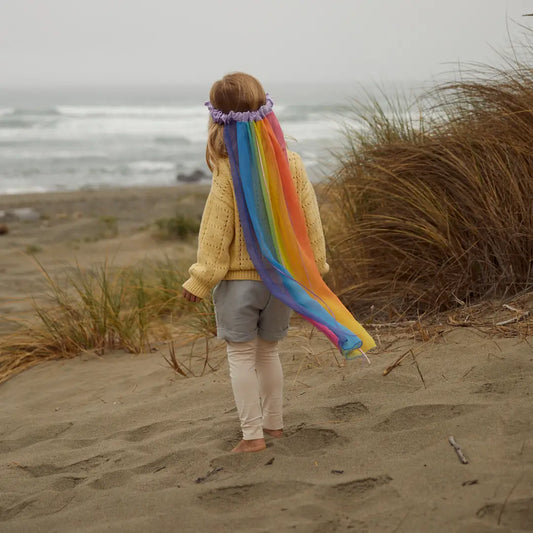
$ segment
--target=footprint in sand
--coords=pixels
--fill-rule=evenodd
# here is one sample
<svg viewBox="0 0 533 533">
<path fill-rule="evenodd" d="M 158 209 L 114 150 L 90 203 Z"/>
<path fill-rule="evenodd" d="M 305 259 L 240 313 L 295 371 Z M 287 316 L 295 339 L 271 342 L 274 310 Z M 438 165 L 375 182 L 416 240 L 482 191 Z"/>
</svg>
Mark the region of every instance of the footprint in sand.
<svg viewBox="0 0 533 533">
<path fill-rule="evenodd" d="M 401 499 L 399 492 L 392 486 L 390 485 L 393 480 L 388 474 L 374 476 L 356 479 L 320 488 L 316 495 L 319 501 L 330 501 L 335 502 L 335 505 L 343 507 L 352 505 L 355 502 L 364 502 L 365 507 L 368 508 L 375 506 L 380 507 L 384 501 L 396 501 Z"/>
<path fill-rule="evenodd" d="M 179 429 L 175 420 L 164 421 L 158 422 L 139 427 L 133 430 L 123 431 L 110 435 L 109 438 L 117 438 L 132 442 L 137 442 L 142 441 L 152 436 L 159 435 L 164 432 Z"/>
<path fill-rule="evenodd" d="M 328 533 L 344 531 L 352 531 L 355 533 L 366 533 L 369 531 L 369 527 L 364 521 L 356 520 L 346 517 L 342 517 L 337 519 L 331 520 L 316 524 L 316 526 L 311 529 L 307 528 L 306 530 L 310 533 Z"/>
<path fill-rule="evenodd" d="M 207 453 L 201 450 L 194 448 L 187 448 L 168 454 L 148 463 L 135 467 L 131 471 L 136 474 L 153 474 L 168 468 L 175 468 L 181 473 L 190 469 L 194 469 L 197 464 L 207 457 Z"/>
<path fill-rule="evenodd" d="M 467 414 L 479 409 L 479 406 L 474 405 L 454 404 L 431 404 L 429 405 L 416 405 L 410 406 L 393 411 L 387 418 L 373 427 L 374 431 L 397 431 L 408 430 L 440 422 Z"/>
<path fill-rule="evenodd" d="M 334 420 L 341 421 L 349 421 L 353 419 L 358 417 L 363 416 L 369 413 L 367 406 L 360 402 L 350 402 L 334 406 L 331 410 Z"/>
<path fill-rule="evenodd" d="M 218 488 L 206 491 L 198 495 L 198 500 L 210 510 L 216 512 L 225 511 L 235 505 L 242 505 L 242 502 L 247 502 L 247 506 L 251 506 L 255 505 L 263 507 L 266 502 L 271 502 L 275 500 L 281 500 L 293 495 L 314 487 L 314 485 L 301 482 L 292 481 L 290 482 L 264 482 L 231 486 Z"/>
<path fill-rule="evenodd" d="M 527 381 L 523 376 L 517 377 L 519 378 L 504 380 L 497 380 L 485 383 L 478 387 L 474 392 L 476 394 L 499 395 L 497 394 L 510 394 L 514 393 L 517 395 L 527 394 L 529 390 L 533 390 L 531 386 L 532 381 L 529 375 Z"/>
<path fill-rule="evenodd" d="M 7 509 L 0 508 L 0 522 L 9 520 L 19 515 L 22 518 L 34 519 L 38 517 L 40 518 L 57 513 L 64 509 L 76 497 L 68 492 L 44 491 L 40 491 L 37 498 L 29 498 Z M 27 528 L 22 525 L 22 529 L 17 528 L 17 531 L 40 531 L 43 529 L 34 529 L 30 526 Z M 14 531 L 12 528 L 10 531 Z"/>
<path fill-rule="evenodd" d="M 129 481 L 133 474 L 131 471 L 125 470 L 118 470 L 116 471 L 108 472 L 99 478 L 91 482 L 89 486 L 95 489 L 103 490 L 107 490 L 113 488 L 120 487 L 124 485 Z"/>
<path fill-rule="evenodd" d="M 483 520 L 502 527 L 526 531 L 533 531 L 533 498 L 519 499 L 508 501 L 504 504 L 502 503 L 496 503 L 485 505 L 477 511 L 476 516 Z"/>
<path fill-rule="evenodd" d="M 62 439 L 54 442 L 54 446 L 60 446 L 64 448 L 71 449 L 79 449 L 87 447 L 93 445 L 99 441 L 99 439 Z"/>
<path fill-rule="evenodd" d="M 36 444 L 36 443 L 53 439 L 64 433 L 73 426 L 73 422 L 65 422 L 67 423 L 56 424 L 43 427 L 36 431 L 31 431 L 24 436 L 17 439 L 0 441 L 0 453 L 3 453 L 20 449 Z"/>
<path fill-rule="evenodd" d="M 0 522 L 9 520 L 15 517 L 24 511 L 27 507 L 31 507 L 36 500 L 37 499 L 29 499 L 22 502 L 18 503 L 11 507 L 7 508 L 0 507 Z"/>
<path fill-rule="evenodd" d="M 379 476 L 359 479 L 335 485 L 334 485 L 328 489 L 331 496 L 336 497 L 342 496 L 352 498 L 350 497 L 360 496 L 369 492 L 378 487 L 386 485 L 392 481 L 391 477 L 387 475 L 381 475 Z"/>
<path fill-rule="evenodd" d="M 299 427 L 294 430 L 288 430 L 283 438 L 273 441 L 273 450 L 292 455 L 296 454 L 303 455 L 312 453 L 337 443 L 343 442 L 345 439 L 341 437 L 333 430 L 321 428 L 315 428 Z"/>
<path fill-rule="evenodd" d="M 227 453 L 211 460 L 209 464 L 210 468 L 210 472 L 214 472 L 218 469 L 227 473 L 239 473 L 248 472 L 266 466 L 265 463 L 273 456 L 269 455 L 266 459 L 265 453 L 256 454 L 252 453 L 242 454 L 231 454 Z"/>
<path fill-rule="evenodd" d="M 65 476 L 67 477 L 62 477 L 57 480 L 52 484 L 51 489 L 58 491 L 66 491 L 74 489 L 78 485 L 87 479 L 86 477 Z"/>
<path fill-rule="evenodd" d="M 41 477 L 65 473 L 73 474 L 78 473 L 85 473 L 98 467 L 110 461 L 112 457 L 103 455 L 99 455 L 65 466 L 58 466 L 50 464 L 32 465 L 27 466 L 23 469 L 34 477 Z"/>
<path fill-rule="evenodd" d="M 174 452 L 158 458 L 154 461 L 127 469 L 125 468 L 104 473 L 89 483 L 89 487 L 100 490 L 107 490 L 125 485 L 135 486 L 137 481 L 144 491 L 148 486 L 153 490 L 175 487 L 177 478 L 193 479 L 195 471 L 206 457 L 206 452 L 191 448 Z"/>
<path fill-rule="evenodd" d="M 420 379 L 416 376 L 403 376 L 397 375 L 394 380 L 384 380 L 379 377 L 367 377 L 363 380 L 359 379 L 351 379 L 344 381 L 335 383 L 328 387 L 327 394 L 328 398 L 347 398 L 364 393 L 373 393 L 377 390 L 382 390 L 388 393 L 404 393 L 415 392 L 421 388 Z"/>
</svg>

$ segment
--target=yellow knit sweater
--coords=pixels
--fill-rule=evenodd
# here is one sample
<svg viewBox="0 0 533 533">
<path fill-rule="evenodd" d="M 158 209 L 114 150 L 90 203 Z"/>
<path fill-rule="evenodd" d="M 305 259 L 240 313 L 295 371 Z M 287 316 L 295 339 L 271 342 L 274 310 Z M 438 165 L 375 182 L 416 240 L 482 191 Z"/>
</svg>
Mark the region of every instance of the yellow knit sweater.
<svg viewBox="0 0 533 533">
<path fill-rule="evenodd" d="M 219 162 L 218 169 L 214 172 L 210 192 L 207 199 L 201 222 L 198 241 L 197 262 L 190 267 L 189 272 L 190 278 L 182 285 L 186 290 L 198 297 L 205 298 L 220 280 L 257 280 L 261 279 L 252 262 L 247 250 L 239 218 L 228 158 Z M 319 272 L 323 275 L 330 269 L 326 261 L 325 241 L 316 198 L 313 187 L 308 179 L 304 166 L 299 155 L 289 150 L 288 154 L 290 169 L 304 213 L 309 237 Z"/>
</svg>

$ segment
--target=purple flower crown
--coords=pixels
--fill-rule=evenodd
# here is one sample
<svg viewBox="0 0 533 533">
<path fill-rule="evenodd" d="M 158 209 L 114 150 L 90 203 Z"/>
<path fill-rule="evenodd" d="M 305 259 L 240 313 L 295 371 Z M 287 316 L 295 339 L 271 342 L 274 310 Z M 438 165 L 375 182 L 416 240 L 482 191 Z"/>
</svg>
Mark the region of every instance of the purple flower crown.
<svg viewBox="0 0 533 533">
<path fill-rule="evenodd" d="M 262 120 L 264 118 L 272 111 L 273 105 L 273 100 L 267 92 L 266 94 L 266 103 L 255 111 L 248 111 L 242 112 L 230 111 L 229 113 L 225 113 L 213 107 L 210 101 L 205 102 L 205 104 L 208 108 L 214 122 L 221 124 L 227 124 L 237 122 L 249 122 Z"/>
</svg>

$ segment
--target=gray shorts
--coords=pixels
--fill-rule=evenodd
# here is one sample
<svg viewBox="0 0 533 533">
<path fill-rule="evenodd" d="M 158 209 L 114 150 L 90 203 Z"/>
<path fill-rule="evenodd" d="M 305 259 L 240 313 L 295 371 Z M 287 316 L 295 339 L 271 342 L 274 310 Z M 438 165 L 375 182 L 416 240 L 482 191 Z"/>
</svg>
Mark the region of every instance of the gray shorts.
<svg viewBox="0 0 533 533">
<path fill-rule="evenodd" d="M 246 280 L 223 280 L 213 289 L 213 303 L 214 301 L 217 327 L 217 337 L 232 342 L 247 342 L 259 336 L 263 339 L 269 341 L 276 341 L 284 338 L 287 334 L 290 316 L 292 310 L 278 299 L 273 296 L 262 281 Z"/>
</svg>

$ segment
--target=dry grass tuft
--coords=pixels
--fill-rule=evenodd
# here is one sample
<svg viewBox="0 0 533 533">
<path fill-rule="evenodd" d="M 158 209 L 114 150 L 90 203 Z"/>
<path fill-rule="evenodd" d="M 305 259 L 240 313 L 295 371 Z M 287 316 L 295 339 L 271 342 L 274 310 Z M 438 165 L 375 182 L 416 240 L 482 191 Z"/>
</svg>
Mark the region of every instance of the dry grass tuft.
<svg viewBox="0 0 533 533">
<path fill-rule="evenodd" d="M 149 262 L 134 268 L 115 268 L 107 263 L 95 268 L 85 269 L 77 265 L 69 269 L 62 280 L 54 279 L 41 264 L 35 259 L 43 274 L 48 290 L 45 302 L 34 302 L 34 320 L 24 324 L 13 334 L 0 339 L 0 383 L 17 373 L 45 360 L 72 357 L 86 350 L 93 350 L 100 355 L 110 350 L 121 349 L 134 353 L 149 351 L 153 345 L 171 337 L 168 326 L 173 318 L 180 317 L 187 310 L 191 320 L 190 331 L 194 336 L 205 335 L 210 329 L 209 303 L 205 303 L 198 310 L 183 299 L 181 286 L 185 278 L 183 273 L 172 260 Z"/>
<path fill-rule="evenodd" d="M 471 74 L 470 79 L 439 86 L 417 103 L 421 111 L 399 108 L 389 100 L 386 109 L 375 101 L 354 110 L 355 118 L 364 128 L 348 130 L 346 154 L 339 156 L 339 168 L 325 194 L 325 224 L 333 267 L 332 281 L 336 291 L 353 311 L 365 317 L 371 313 L 379 320 L 399 320 L 451 309 L 486 299 L 509 296 L 533 288 L 533 69 L 515 60 L 507 71 L 488 67 Z"/>
</svg>

